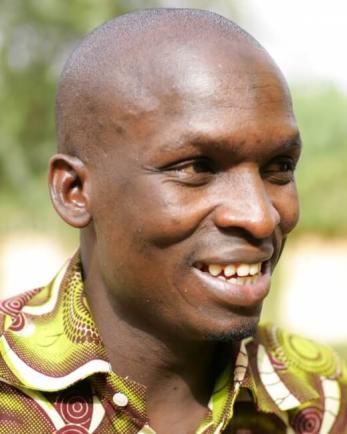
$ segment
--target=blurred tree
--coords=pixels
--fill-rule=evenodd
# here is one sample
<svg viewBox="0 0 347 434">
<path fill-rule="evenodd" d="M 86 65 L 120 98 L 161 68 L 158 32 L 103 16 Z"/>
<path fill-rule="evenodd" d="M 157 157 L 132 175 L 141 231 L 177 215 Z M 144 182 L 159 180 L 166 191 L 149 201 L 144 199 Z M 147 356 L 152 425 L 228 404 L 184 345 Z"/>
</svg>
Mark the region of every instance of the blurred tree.
<svg viewBox="0 0 347 434">
<path fill-rule="evenodd" d="M 297 232 L 315 232 L 327 235 L 347 234 L 347 124 L 346 120 L 347 110 L 347 97 L 342 91 L 327 83 L 318 83 L 305 86 L 294 87 L 293 93 L 294 105 L 303 141 L 303 155 L 297 171 L 297 178 L 301 202 L 301 219 Z"/>
<path fill-rule="evenodd" d="M 46 167 L 48 156 L 52 153 L 54 140 L 54 96 L 56 83 L 63 61 L 82 35 L 108 18 L 127 11 L 130 2 L 105 0 L 96 2 L 89 0 L 40 0 L 1 0 L 1 34 L 2 38 L 1 57 L 0 104 L 3 109 L 0 121 L 0 185 L 11 189 L 18 195 L 32 178 L 42 174 Z"/>
</svg>

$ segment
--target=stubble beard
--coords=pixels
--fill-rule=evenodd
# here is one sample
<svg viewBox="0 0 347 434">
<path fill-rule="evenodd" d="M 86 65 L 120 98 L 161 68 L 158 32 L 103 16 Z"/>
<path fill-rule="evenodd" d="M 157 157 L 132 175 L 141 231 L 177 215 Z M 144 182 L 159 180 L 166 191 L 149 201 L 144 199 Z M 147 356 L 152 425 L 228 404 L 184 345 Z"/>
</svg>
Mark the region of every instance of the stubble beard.
<svg viewBox="0 0 347 434">
<path fill-rule="evenodd" d="M 229 331 L 217 333 L 210 333 L 205 336 L 205 338 L 207 341 L 219 343 L 228 343 L 239 342 L 246 338 L 250 337 L 255 335 L 257 330 L 257 323 L 253 323 L 240 328 Z"/>
</svg>

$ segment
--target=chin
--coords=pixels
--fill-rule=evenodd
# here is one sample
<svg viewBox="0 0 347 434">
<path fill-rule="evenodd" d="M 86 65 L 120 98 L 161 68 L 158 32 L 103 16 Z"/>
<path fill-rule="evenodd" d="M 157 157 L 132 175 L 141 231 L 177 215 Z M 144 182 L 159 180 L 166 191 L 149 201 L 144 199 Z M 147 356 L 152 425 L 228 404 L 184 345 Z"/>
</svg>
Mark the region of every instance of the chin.
<svg viewBox="0 0 347 434">
<path fill-rule="evenodd" d="M 256 333 L 259 320 L 258 316 L 257 318 L 247 318 L 243 321 L 238 322 L 234 327 L 223 330 L 216 331 L 212 331 L 205 334 L 205 340 L 212 342 L 233 342 L 240 341 L 244 339 L 252 336 Z"/>
</svg>

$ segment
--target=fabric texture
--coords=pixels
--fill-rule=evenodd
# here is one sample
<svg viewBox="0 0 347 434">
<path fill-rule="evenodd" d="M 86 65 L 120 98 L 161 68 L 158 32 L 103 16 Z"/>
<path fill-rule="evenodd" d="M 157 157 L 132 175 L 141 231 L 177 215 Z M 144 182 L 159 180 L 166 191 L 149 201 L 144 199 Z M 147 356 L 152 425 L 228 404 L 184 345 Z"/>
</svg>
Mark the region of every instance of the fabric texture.
<svg viewBox="0 0 347 434">
<path fill-rule="evenodd" d="M 61 433 L 80 434 L 92 433 L 107 434 L 156 434 L 149 424 L 146 409 L 146 391 L 144 386 L 117 375 L 112 369 L 96 326 L 92 318 L 83 287 L 80 260 L 77 253 L 63 268 L 49 285 L 0 302 L 0 434 L 32 434 Z M 234 369 L 231 363 L 217 380 L 204 418 L 195 434 L 347 434 L 347 369 L 336 354 L 329 348 L 286 332 L 272 325 L 259 326 L 257 336 L 242 341 Z"/>
</svg>

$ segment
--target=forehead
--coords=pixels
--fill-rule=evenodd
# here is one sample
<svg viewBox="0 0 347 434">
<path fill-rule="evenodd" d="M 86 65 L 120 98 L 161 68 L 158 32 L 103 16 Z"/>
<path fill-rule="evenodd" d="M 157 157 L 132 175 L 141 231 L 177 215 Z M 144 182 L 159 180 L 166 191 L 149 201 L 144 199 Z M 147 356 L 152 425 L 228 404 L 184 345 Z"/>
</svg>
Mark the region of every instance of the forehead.
<svg viewBox="0 0 347 434">
<path fill-rule="evenodd" d="M 224 143 L 231 142 L 235 144 L 239 143 L 284 141 L 298 134 L 290 98 L 287 88 L 282 79 L 278 74 L 269 68 L 258 68 L 247 69 L 240 66 L 235 70 L 224 71 L 221 67 L 209 63 L 207 68 L 204 64 L 201 68 L 194 64 L 195 70 L 190 71 L 189 79 L 182 80 L 174 87 L 169 88 L 165 94 L 157 100 L 158 104 L 157 108 L 141 117 L 141 122 L 135 125 L 135 131 L 141 134 L 149 134 L 158 138 L 152 143 L 198 142 L 202 143 L 217 142 Z"/>
<path fill-rule="evenodd" d="M 247 41 L 236 41 L 221 38 L 218 42 L 196 42 L 186 45 L 176 42 L 165 42 L 160 50 L 150 50 L 146 61 L 141 61 L 139 68 L 131 69 L 124 77 L 122 91 L 112 92 L 112 85 L 107 90 L 108 108 L 112 106 L 112 112 L 106 113 L 127 132 L 125 142 L 130 142 L 142 152 L 155 153 L 159 148 L 163 149 L 191 143 L 231 143 L 235 144 L 251 142 L 261 144 L 289 140 L 298 135 L 290 97 L 285 81 L 269 56 L 261 49 L 252 45 Z"/>
<path fill-rule="evenodd" d="M 229 99 L 233 95 L 237 97 L 240 92 L 244 91 L 243 98 L 253 88 L 269 86 L 280 83 L 283 91 L 286 87 L 282 76 L 270 57 L 262 48 L 243 38 L 214 34 L 212 38 L 203 40 L 192 37 L 186 39 L 175 36 L 174 41 L 167 38 L 155 47 L 149 46 L 149 41 L 145 42 L 146 48 L 141 44 L 134 47 L 126 59 L 127 68 L 118 68 L 119 64 L 112 70 L 107 84 L 111 91 L 114 86 L 118 97 L 145 110 L 149 110 L 159 103 L 165 103 L 165 98 L 169 98 L 172 105 L 174 95 L 177 102 L 186 97 L 189 101 L 196 96 L 202 97 L 210 97 L 219 93 L 225 93 L 226 89 L 231 90 L 227 95 Z"/>
</svg>

